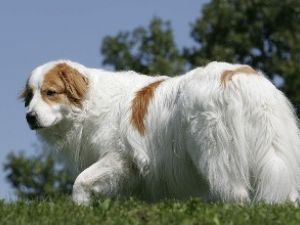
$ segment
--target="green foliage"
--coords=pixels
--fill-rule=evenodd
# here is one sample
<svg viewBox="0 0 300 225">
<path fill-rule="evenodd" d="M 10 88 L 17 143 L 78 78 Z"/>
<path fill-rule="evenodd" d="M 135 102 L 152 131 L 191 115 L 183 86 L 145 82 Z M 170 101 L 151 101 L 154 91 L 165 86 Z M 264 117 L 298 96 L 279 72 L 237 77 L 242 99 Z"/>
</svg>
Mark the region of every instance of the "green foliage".
<svg viewBox="0 0 300 225">
<path fill-rule="evenodd" d="M 112 66 L 116 70 L 134 70 L 146 74 L 158 74 L 173 75 L 181 73 L 183 71 L 184 61 L 180 54 L 180 53 L 175 44 L 172 30 L 169 22 L 165 22 L 155 17 L 151 22 L 148 28 L 139 27 L 130 32 L 120 32 L 114 37 L 106 37 L 103 41 L 101 51 L 104 57 L 103 64 Z"/>
<path fill-rule="evenodd" d="M 72 187 L 72 180 L 70 175 L 66 171 L 63 167 L 59 169 L 59 165 L 55 162 L 54 158 L 49 155 L 42 155 L 34 157 L 27 157 L 23 153 L 19 154 L 8 154 L 7 161 L 4 166 L 4 170 L 7 171 L 7 178 L 8 180 L 16 191 L 16 194 L 23 199 L 36 199 L 49 198 L 64 194 L 70 194 Z"/>
<path fill-rule="evenodd" d="M 0 225 L 13 225 L 18 224 L 27 225 L 53 224 L 57 225 L 62 224 L 66 225 L 71 224 L 117 224 L 115 225 L 149 224 L 153 225 L 158 224 L 187 224 L 185 225 L 196 224 L 217 225 L 226 224 L 251 225 L 255 224 L 272 225 L 295 225 L 300 223 L 300 210 L 290 205 L 257 205 L 243 206 L 232 204 L 210 204 L 204 203 L 196 199 L 189 200 L 184 202 L 172 201 L 166 201 L 154 204 L 150 204 L 134 200 L 118 201 L 114 201 L 107 199 L 97 201 L 90 207 L 77 206 L 66 199 L 56 199 L 58 200 L 45 202 L 35 201 L 28 203 L 24 202 L 8 203 L 0 202 Z"/>
<path fill-rule="evenodd" d="M 257 68 L 261 69 L 269 75 L 280 72 L 278 62 L 285 64 L 293 52 L 292 47 L 296 45 L 296 41 L 300 34 L 300 6 L 299 1 L 293 0 L 288 1 L 274 0 L 267 1 L 261 0 L 247 1 L 249 0 L 215 0 L 203 7 L 201 18 L 200 16 L 193 25 L 191 35 L 199 47 L 192 49 L 189 56 L 194 65 L 202 64 L 212 60 L 222 60 L 232 62 L 237 62 L 250 64 Z"/>
</svg>

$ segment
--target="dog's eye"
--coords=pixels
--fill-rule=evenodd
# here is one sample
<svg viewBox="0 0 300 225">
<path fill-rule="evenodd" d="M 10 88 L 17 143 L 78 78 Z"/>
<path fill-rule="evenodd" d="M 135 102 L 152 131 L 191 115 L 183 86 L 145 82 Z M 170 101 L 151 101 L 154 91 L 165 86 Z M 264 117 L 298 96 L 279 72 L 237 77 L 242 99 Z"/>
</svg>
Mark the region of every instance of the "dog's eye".
<svg viewBox="0 0 300 225">
<path fill-rule="evenodd" d="M 57 94 L 56 92 L 52 90 L 48 90 L 47 92 L 46 90 L 46 95 L 49 96 L 53 96 Z"/>
</svg>

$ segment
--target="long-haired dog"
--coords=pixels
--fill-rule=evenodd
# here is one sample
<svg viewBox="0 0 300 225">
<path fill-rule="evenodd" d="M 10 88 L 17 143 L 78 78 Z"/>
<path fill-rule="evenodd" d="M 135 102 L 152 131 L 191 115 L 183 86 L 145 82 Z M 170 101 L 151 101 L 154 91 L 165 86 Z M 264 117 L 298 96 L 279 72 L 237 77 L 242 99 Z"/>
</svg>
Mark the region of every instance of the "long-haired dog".
<svg viewBox="0 0 300 225">
<path fill-rule="evenodd" d="M 93 194 L 99 194 L 112 197 L 121 197 L 133 195 L 146 200 L 153 201 L 165 198 L 185 199 L 191 197 L 198 197 L 210 201 L 239 202 L 261 201 L 269 203 L 296 202 L 299 198 L 300 176 L 300 135 L 294 110 L 287 98 L 261 73 L 246 65 L 231 64 L 220 62 L 213 62 L 193 70 L 181 76 L 173 77 L 161 76 L 151 77 L 131 72 L 111 72 L 86 67 L 80 64 L 65 60 L 61 60 L 48 63 L 38 67 L 33 71 L 22 94 L 27 108 L 26 118 L 30 127 L 47 143 L 64 153 L 81 170 L 74 183 L 72 196 L 74 201 L 80 204 L 88 204 Z"/>
</svg>

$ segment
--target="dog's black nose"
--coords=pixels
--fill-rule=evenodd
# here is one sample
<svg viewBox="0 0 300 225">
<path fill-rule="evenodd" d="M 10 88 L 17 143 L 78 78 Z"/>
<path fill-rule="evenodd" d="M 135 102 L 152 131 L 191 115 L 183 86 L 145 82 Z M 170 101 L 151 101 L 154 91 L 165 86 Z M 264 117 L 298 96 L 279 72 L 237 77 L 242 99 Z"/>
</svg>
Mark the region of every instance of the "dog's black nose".
<svg viewBox="0 0 300 225">
<path fill-rule="evenodd" d="M 38 124 L 37 121 L 37 114 L 34 112 L 28 112 L 26 115 L 26 119 L 28 123 L 31 128 L 32 129 L 36 128 Z"/>
<path fill-rule="evenodd" d="M 28 112 L 26 115 L 26 119 L 28 123 L 34 123 L 36 120 L 36 113 L 34 112 Z"/>
</svg>

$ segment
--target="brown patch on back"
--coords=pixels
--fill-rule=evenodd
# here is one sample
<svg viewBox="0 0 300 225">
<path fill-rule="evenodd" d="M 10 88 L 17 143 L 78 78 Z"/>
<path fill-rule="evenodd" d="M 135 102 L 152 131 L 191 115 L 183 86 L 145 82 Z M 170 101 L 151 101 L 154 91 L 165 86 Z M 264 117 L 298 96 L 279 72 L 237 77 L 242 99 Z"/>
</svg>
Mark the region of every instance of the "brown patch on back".
<svg viewBox="0 0 300 225">
<path fill-rule="evenodd" d="M 65 63 L 60 63 L 54 67 L 45 75 L 43 83 L 41 90 L 42 98 L 50 104 L 55 103 L 63 103 L 67 104 L 70 103 L 78 107 L 82 107 L 82 101 L 86 94 L 88 87 L 88 79 L 85 77 L 78 71 Z M 54 95 L 48 95 L 52 93 Z"/>
<path fill-rule="evenodd" d="M 244 67 L 240 67 L 234 70 L 226 70 L 222 73 L 221 78 L 221 83 L 223 87 L 226 87 L 227 83 L 230 81 L 235 74 L 242 74 L 253 75 L 257 75 L 257 73 L 252 67 L 248 66 L 242 66 Z"/>
<path fill-rule="evenodd" d="M 138 130 L 141 135 L 144 135 L 145 131 L 144 118 L 148 111 L 148 107 L 150 102 L 154 95 L 154 92 L 163 80 L 159 80 L 152 83 L 136 92 L 136 95 L 132 102 L 131 110 L 132 110 L 131 122 L 134 127 Z"/>
</svg>

